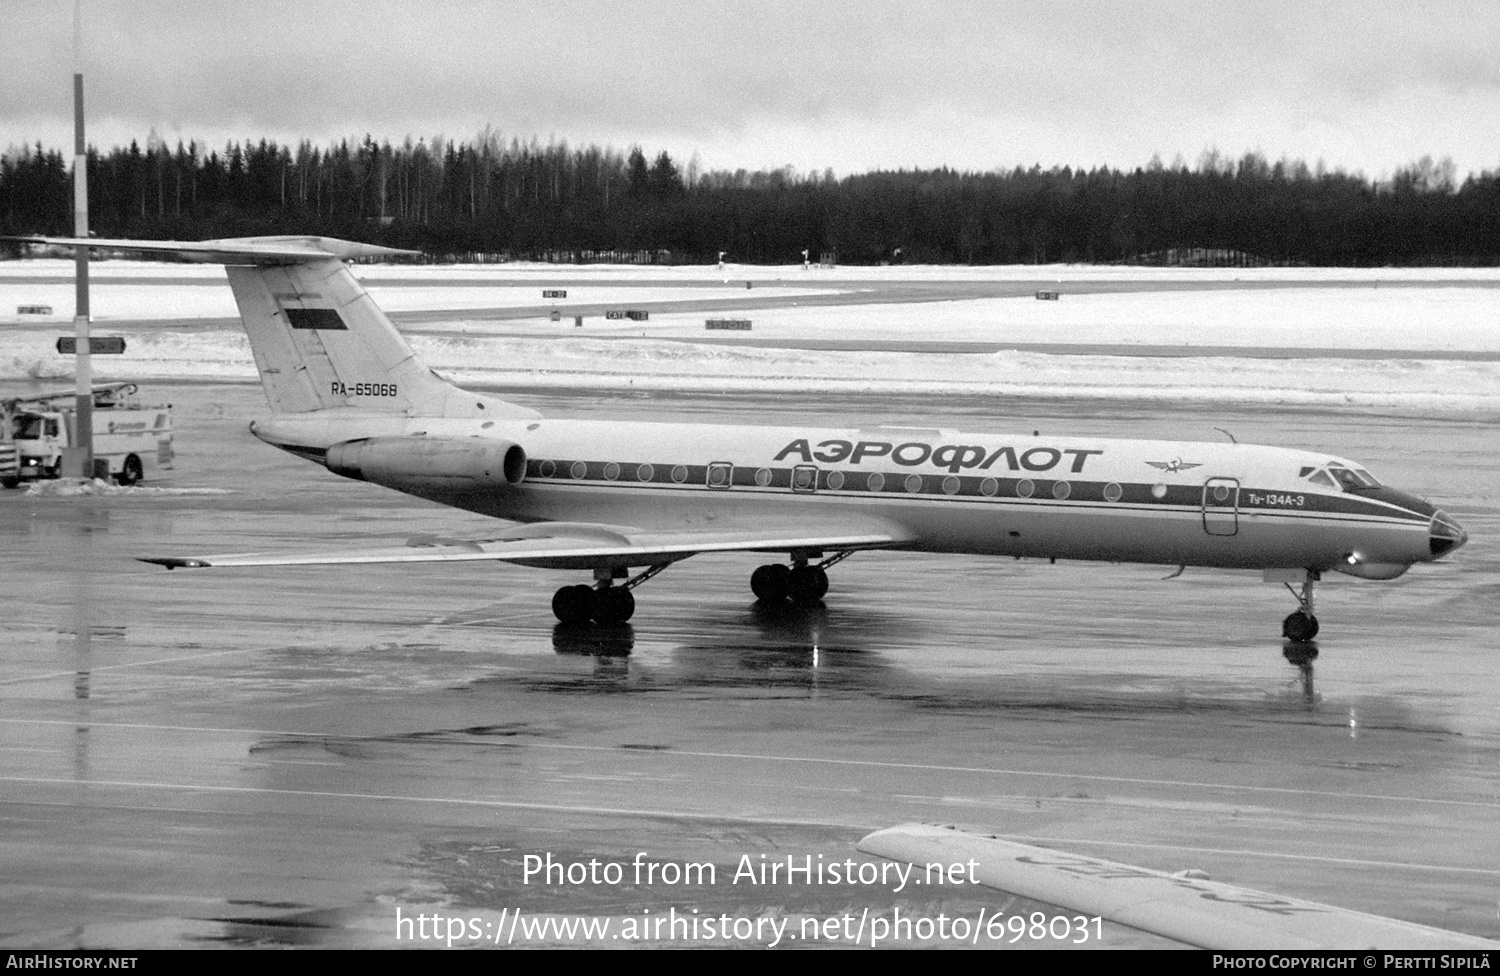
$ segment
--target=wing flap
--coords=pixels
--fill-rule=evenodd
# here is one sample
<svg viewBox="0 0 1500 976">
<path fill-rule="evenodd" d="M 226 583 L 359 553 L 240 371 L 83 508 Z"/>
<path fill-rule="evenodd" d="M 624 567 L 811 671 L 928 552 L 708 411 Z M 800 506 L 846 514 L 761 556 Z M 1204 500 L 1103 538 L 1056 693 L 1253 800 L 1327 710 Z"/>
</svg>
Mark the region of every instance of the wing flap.
<svg viewBox="0 0 1500 976">
<path fill-rule="evenodd" d="M 503 561 L 536 568 L 569 569 L 646 566 L 676 561 L 699 553 L 745 551 L 785 552 L 884 548 L 905 545 L 911 538 L 891 529 L 841 530 L 835 526 L 824 532 L 791 529 L 725 530 L 666 532 L 589 523 L 545 523 L 519 527 L 500 536 L 481 540 L 415 538 L 406 545 L 303 553 L 240 553 L 183 557 L 142 557 L 139 561 L 175 568 L 195 568 L 396 563 Z"/>
</svg>

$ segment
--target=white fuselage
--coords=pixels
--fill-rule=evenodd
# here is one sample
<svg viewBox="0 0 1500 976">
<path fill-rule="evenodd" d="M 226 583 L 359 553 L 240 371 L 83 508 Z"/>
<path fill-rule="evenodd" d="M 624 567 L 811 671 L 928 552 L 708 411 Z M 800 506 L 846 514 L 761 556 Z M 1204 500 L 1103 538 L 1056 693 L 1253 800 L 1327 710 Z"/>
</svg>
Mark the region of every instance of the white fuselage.
<svg viewBox="0 0 1500 976">
<path fill-rule="evenodd" d="M 1389 488 L 1352 492 L 1308 481 L 1307 473 L 1330 464 L 1357 467 L 1336 457 L 1297 450 L 1228 443 L 1143 441 L 958 432 L 929 428 L 848 428 L 762 427 L 535 419 L 424 419 L 326 412 L 270 418 L 251 427 L 264 440 L 317 460 L 333 444 L 364 438 L 407 437 L 471 443 L 474 437 L 514 443 L 526 451 L 525 478 L 518 484 L 456 486 L 394 479 L 380 484 L 457 507 L 507 520 L 591 522 L 680 530 L 753 525 L 762 518 L 779 524 L 884 528 L 909 541 L 902 547 L 925 551 L 1244 568 L 1333 569 L 1381 578 L 1399 574 L 1410 564 L 1435 558 L 1429 536 L 1435 509 L 1424 501 Z"/>
</svg>

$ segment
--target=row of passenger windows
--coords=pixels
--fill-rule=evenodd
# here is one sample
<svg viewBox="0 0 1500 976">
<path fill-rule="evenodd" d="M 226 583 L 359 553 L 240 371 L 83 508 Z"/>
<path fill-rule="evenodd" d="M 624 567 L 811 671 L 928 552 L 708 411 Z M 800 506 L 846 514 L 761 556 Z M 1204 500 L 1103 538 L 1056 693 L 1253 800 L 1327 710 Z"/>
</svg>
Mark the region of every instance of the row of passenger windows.
<svg viewBox="0 0 1500 976">
<path fill-rule="evenodd" d="M 816 489 L 818 472 L 812 468 L 798 467 L 793 469 L 792 484 L 793 490 L 808 491 Z M 858 487 L 855 481 L 861 475 L 847 475 L 839 470 L 826 473 L 824 484 L 829 491 Z M 707 481 L 710 486 L 727 487 L 730 483 L 730 467 L 726 465 L 713 465 L 708 468 Z M 879 492 L 886 490 L 887 478 L 883 473 L 875 472 L 864 476 L 864 490 Z M 909 493 L 920 493 L 925 485 L 924 475 L 910 474 L 903 479 L 902 486 Z M 639 482 L 652 482 L 656 475 L 656 467 L 648 462 L 635 467 L 634 476 Z M 1015 486 L 1015 497 L 1030 498 L 1035 495 L 1037 485 L 1030 479 L 1020 479 Z M 942 492 L 956 496 L 962 489 L 962 482 L 957 476 L 947 476 L 941 483 Z M 1050 492 L 1055 499 L 1064 500 L 1070 497 L 1072 489 L 1068 481 L 1055 481 Z M 755 472 L 754 481 L 758 487 L 769 487 L 774 479 L 773 469 L 762 467 Z M 1000 482 L 994 478 L 985 478 L 980 482 L 979 489 L 984 496 L 996 496 L 1000 489 Z M 1124 490 L 1118 483 L 1108 483 L 1103 490 L 1103 497 L 1110 502 L 1120 501 Z M 686 465 L 676 465 L 670 471 L 670 478 L 677 483 L 686 483 L 691 473 Z M 610 461 L 603 468 L 604 478 L 611 481 L 619 480 L 622 474 L 622 466 Z M 567 470 L 573 479 L 584 479 L 588 473 L 588 465 L 582 461 L 576 461 Z M 558 469 L 555 462 L 546 460 L 541 462 L 538 469 L 541 476 L 547 478 L 557 476 Z M 1152 493 L 1158 498 L 1164 497 L 1165 491 Z"/>
</svg>

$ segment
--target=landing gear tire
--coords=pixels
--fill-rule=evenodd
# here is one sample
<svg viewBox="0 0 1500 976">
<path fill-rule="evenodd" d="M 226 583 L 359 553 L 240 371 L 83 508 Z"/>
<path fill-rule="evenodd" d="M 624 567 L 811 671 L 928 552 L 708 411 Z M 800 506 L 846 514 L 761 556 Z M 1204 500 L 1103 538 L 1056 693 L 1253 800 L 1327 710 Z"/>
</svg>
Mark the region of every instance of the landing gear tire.
<svg viewBox="0 0 1500 976">
<path fill-rule="evenodd" d="M 587 623 L 592 615 L 594 592 L 588 585 L 573 585 L 563 587 L 556 591 L 552 601 L 552 610 L 560 623 L 574 625 Z"/>
<path fill-rule="evenodd" d="M 1304 643 L 1312 641 L 1319 632 L 1319 624 L 1316 617 L 1299 609 L 1287 616 L 1283 622 L 1282 633 L 1285 638 L 1296 643 Z"/>
<path fill-rule="evenodd" d="M 820 567 L 804 565 L 792 568 L 788 575 L 788 590 L 792 601 L 797 604 L 810 604 L 818 601 L 827 593 L 829 585 L 828 576 Z"/>
<path fill-rule="evenodd" d="M 120 486 L 132 486 L 140 482 L 143 478 L 143 470 L 142 463 L 138 456 L 132 454 L 125 459 L 121 470 L 114 478 Z"/>
<path fill-rule="evenodd" d="M 614 586 L 603 589 L 590 591 L 591 607 L 591 616 L 599 625 L 623 624 L 630 619 L 635 609 L 635 600 L 629 589 Z"/>
<path fill-rule="evenodd" d="M 1319 631 L 1319 624 L 1315 614 L 1314 605 L 1316 584 L 1320 578 L 1319 571 L 1308 568 L 1299 588 L 1295 588 L 1288 582 L 1285 587 L 1297 598 L 1299 608 L 1284 619 L 1282 629 L 1283 637 L 1294 644 L 1306 644 L 1312 642 Z"/>
<path fill-rule="evenodd" d="M 791 592 L 791 582 L 792 570 L 783 564 L 767 564 L 756 569 L 751 578 L 751 588 L 755 596 L 761 601 L 772 603 L 784 600 Z"/>
</svg>

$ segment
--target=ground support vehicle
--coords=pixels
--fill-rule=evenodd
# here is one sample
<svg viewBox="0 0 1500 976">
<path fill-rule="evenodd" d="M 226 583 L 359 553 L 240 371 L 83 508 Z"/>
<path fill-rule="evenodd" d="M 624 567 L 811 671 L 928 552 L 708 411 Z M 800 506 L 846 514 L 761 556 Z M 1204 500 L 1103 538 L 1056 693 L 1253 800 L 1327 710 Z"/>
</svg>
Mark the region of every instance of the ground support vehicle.
<svg viewBox="0 0 1500 976">
<path fill-rule="evenodd" d="M 137 397 L 137 386 L 132 383 L 115 383 L 93 387 L 93 445 L 95 477 L 114 480 L 122 485 L 134 485 L 155 469 L 171 469 L 174 457 L 171 405 L 142 406 Z M 75 395 L 70 392 L 0 400 L 0 483 L 10 489 L 24 480 L 58 477 L 64 451 L 76 443 Z"/>
</svg>

